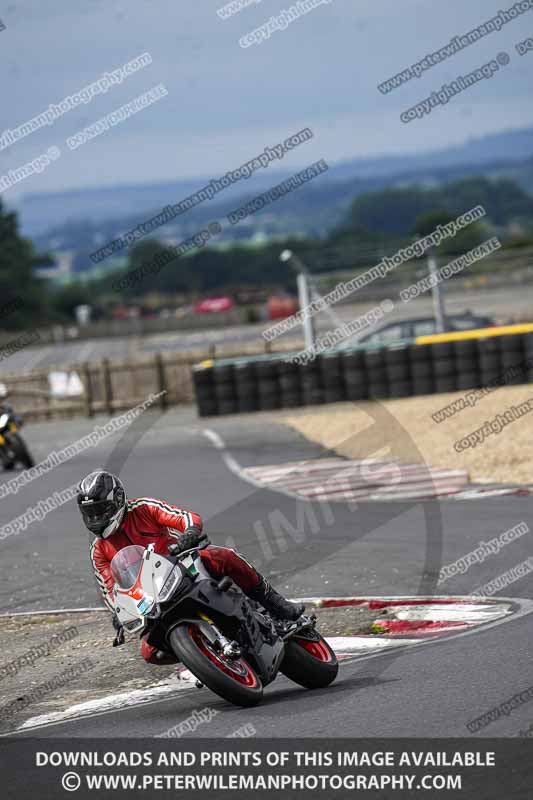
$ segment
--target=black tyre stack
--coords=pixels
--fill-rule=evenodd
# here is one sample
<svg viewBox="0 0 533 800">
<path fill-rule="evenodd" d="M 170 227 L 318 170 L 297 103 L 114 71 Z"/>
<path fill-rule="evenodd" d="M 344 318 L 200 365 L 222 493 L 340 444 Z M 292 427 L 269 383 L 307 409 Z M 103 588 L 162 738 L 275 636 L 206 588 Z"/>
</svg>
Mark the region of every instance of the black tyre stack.
<svg viewBox="0 0 533 800">
<path fill-rule="evenodd" d="M 533 383 L 533 333 L 529 333 L 524 336 L 524 343 L 525 365 L 526 365 L 528 378 L 527 379 L 529 383 Z"/>
<path fill-rule="evenodd" d="M 257 381 L 258 404 L 259 410 L 264 411 L 277 409 L 281 407 L 281 390 L 279 381 L 278 364 L 276 360 L 270 358 L 263 360 L 259 360 L 255 362 L 255 373 Z"/>
<path fill-rule="evenodd" d="M 435 383 L 433 371 L 432 354 L 431 345 L 413 345 L 408 345 L 408 356 L 409 360 L 413 395 L 418 396 L 432 394 L 435 390 Z"/>
<path fill-rule="evenodd" d="M 481 386 L 484 387 L 495 385 L 502 380 L 502 373 L 501 352 L 498 340 L 499 337 L 489 337 L 477 340 L 478 359 L 479 365 Z"/>
<path fill-rule="evenodd" d="M 366 372 L 368 377 L 368 395 L 370 399 L 388 398 L 389 394 L 389 387 L 385 365 L 385 349 L 366 350 L 364 355 Z"/>
<path fill-rule="evenodd" d="M 440 342 L 431 344 L 433 365 L 433 373 L 435 389 L 435 393 L 443 393 L 452 392 L 457 390 L 457 373 L 454 349 L 454 342 Z"/>
<path fill-rule="evenodd" d="M 213 368 L 213 376 L 215 393 L 218 409 L 218 413 L 221 415 L 236 413 L 238 409 L 237 395 L 235 381 L 235 368 L 233 364 L 223 363 L 218 364 L 216 362 Z"/>
<path fill-rule="evenodd" d="M 517 385 L 522 384 L 528 381 L 528 371 L 525 363 L 526 359 L 525 343 L 523 335 L 506 335 L 498 337 L 502 372 L 501 380 L 504 385 Z"/>
<path fill-rule="evenodd" d="M 255 375 L 254 363 L 251 361 L 243 361 L 235 364 L 235 372 L 234 372 L 237 403 L 237 411 L 241 413 L 247 413 L 259 410 L 259 403 L 257 383 Z"/>
<path fill-rule="evenodd" d="M 385 362 L 385 370 L 388 386 L 388 393 L 391 398 L 404 398 L 412 395 L 412 385 L 409 352 L 408 346 L 403 345 L 401 346 L 388 348 L 385 352 L 384 356 Z"/>
<path fill-rule="evenodd" d="M 481 385 L 481 376 L 478 355 L 478 351 L 475 339 L 467 339 L 453 342 L 457 380 L 457 390 L 467 390 L 479 388 Z"/>
<path fill-rule="evenodd" d="M 342 370 L 345 389 L 345 396 L 347 401 L 356 401 L 368 399 L 368 378 L 365 365 L 364 352 L 359 350 L 344 351 L 341 357 Z"/>
<path fill-rule="evenodd" d="M 471 390 L 479 387 L 533 383 L 533 333 L 497 335 L 480 339 L 465 339 L 420 345 L 400 344 L 387 348 L 355 349 L 348 351 L 323 353 L 305 366 L 292 363 L 289 355 L 265 356 L 215 362 L 204 362 L 193 367 L 192 374 L 199 415 L 204 416 L 261 411 L 367 399 L 403 398 L 408 396 Z"/>
<path fill-rule="evenodd" d="M 218 415 L 218 405 L 215 392 L 212 366 L 196 365 L 192 368 L 192 376 L 199 417 Z"/>
<path fill-rule="evenodd" d="M 303 405 L 302 396 L 302 390 L 299 369 L 296 363 L 286 360 L 279 360 L 277 364 L 279 379 L 280 395 L 282 408 L 293 408 Z"/>
<path fill-rule="evenodd" d="M 324 353 L 320 359 L 321 376 L 325 403 L 332 403 L 341 402 L 346 399 L 346 391 L 344 379 L 342 358 L 340 353 L 330 352 L 332 353 Z"/>
<path fill-rule="evenodd" d="M 299 367 L 300 378 L 302 390 L 302 402 L 304 406 L 321 404 L 324 403 L 324 392 L 322 378 L 322 373 L 320 367 L 320 358 L 316 358 L 306 364 Z"/>
</svg>

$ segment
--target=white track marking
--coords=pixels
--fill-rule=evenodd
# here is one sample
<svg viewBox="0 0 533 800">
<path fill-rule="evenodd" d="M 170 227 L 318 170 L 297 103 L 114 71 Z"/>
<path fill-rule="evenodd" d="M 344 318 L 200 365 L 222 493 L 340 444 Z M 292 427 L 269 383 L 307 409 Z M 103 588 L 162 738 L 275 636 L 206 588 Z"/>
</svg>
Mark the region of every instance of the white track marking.
<svg viewBox="0 0 533 800">
<path fill-rule="evenodd" d="M 258 481 L 244 468 L 238 463 L 236 459 L 227 452 L 227 447 L 221 436 L 216 432 L 210 429 L 203 429 L 202 434 L 211 441 L 214 447 L 222 452 L 222 457 L 224 462 L 230 471 L 243 481 L 255 487 L 255 488 L 264 490 L 269 488 L 262 482 Z M 295 497 L 292 493 L 283 489 L 276 488 L 276 491 L 289 497 Z M 302 497 L 305 502 L 308 498 Z"/>
<path fill-rule="evenodd" d="M 533 494 L 533 490 L 530 485 L 522 487 L 507 487 L 487 489 L 474 489 L 462 491 L 453 496 L 451 499 L 458 500 L 477 500 L 501 496 L 520 495 L 524 496 Z"/>
<path fill-rule="evenodd" d="M 388 637 L 382 635 L 376 636 L 333 637 L 325 639 L 327 642 L 338 655 L 346 653 L 355 654 L 359 653 L 364 654 L 370 651 L 374 652 L 390 648 L 418 644 L 420 640 Z"/>
<path fill-rule="evenodd" d="M 397 619 L 409 621 L 433 621 L 438 622 L 451 621 L 458 621 L 470 624 L 477 624 L 499 618 L 506 614 L 511 613 L 511 609 L 503 610 L 499 603 L 495 605 L 472 604 L 432 606 L 408 606 L 404 607 L 396 606 L 394 612 Z"/>
<path fill-rule="evenodd" d="M 311 462 L 294 462 L 286 464 L 247 468 L 245 473 L 267 488 L 286 493 L 293 497 L 319 501 L 344 501 L 356 499 L 367 501 L 423 499 L 458 493 L 468 484 L 468 473 L 463 470 L 433 468 L 422 464 L 399 464 L 373 459 L 358 460 L 354 459 L 329 458 L 315 460 Z M 389 478 L 393 468 L 398 473 L 393 481 Z"/>
<path fill-rule="evenodd" d="M 227 446 L 220 434 L 211 429 L 202 429 L 202 433 L 221 454 L 226 467 L 241 480 L 259 489 L 275 491 L 287 497 L 305 502 L 326 502 L 330 501 L 347 502 L 358 500 L 365 502 L 399 502 L 411 500 L 426 501 L 438 499 L 461 500 L 474 500 L 492 496 L 517 494 L 519 490 L 506 487 L 482 488 L 468 487 L 468 473 L 462 470 L 444 469 L 415 464 L 400 464 L 370 459 L 359 461 L 332 457 L 328 458 L 251 467 L 242 467 L 234 457 L 227 452 Z M 383 479 L 383 473 L 390 467 L 400 469 L 400 481 L 392 483 Z M 362 466 L 370 470 L 377 465 L 381 468 L 379 473 L 369 472 L 368 479 L 362 480 L 360 474 Z M 380 474 L 383 485 L 379 486 Z"/>
<path fill-rule="evenodd" d="M 225 450 L 226 446 L 219 434 L 214 431 L 210 429 L 205 429 L 202 432 L 212 443 L 217 449 Z"/>
<path fill-rule="evenodd" d="M 63 711 L 49 713 L 29 718 L 16 730 L 21 731 L 63 722 L 78 720 L 86 717 L 130 707 L 142 705 L 151 702 L 164 699 L 177 693 L 195 688 L 191 684 L 191 679 L 182 676 L 180 679 L 151 687 L 107 696 L 71 706 Z"/>
</svg>

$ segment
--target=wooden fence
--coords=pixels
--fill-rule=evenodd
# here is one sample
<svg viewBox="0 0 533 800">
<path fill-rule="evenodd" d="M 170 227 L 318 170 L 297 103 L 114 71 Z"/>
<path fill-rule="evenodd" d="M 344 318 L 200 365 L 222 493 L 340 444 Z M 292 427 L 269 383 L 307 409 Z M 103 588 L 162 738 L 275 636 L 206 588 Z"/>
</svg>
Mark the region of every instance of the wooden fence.
<svg viewBox="0 0 533 800">
<path fill-rule="evenodd" d="M 191 366 L 205 359 L 235 358 L 250 355 L 257 355 L 272 351 L 268 343 L 230 348 L 226 346 L 182 353 L 161 354 L 136 360 L 116 361 L 106 360 L 66 366 L 62 365 L 20 373 L 8 373 L 0 375 L 0 381 L 7 386 L 9 401 L 21 416 L 34 420 L 72 417 L 81 415 L 90 417 L 100 413 L 111 414 L 129 409 L 147 399 L 150 394 L 164 392 L 158 402 L 162 409 L 174 405 L 190 404 L 194 402 L 194 390 L 191 372 Z M 83 386 L 83 393 L 73 397 L 57 398 L 50 393 L 49 373 L 53 371 L 76 373 Z M 293 341 L 277 344 L 276 351 L 281 352 L 298 349 L 298 344 Z"/>
</svg>

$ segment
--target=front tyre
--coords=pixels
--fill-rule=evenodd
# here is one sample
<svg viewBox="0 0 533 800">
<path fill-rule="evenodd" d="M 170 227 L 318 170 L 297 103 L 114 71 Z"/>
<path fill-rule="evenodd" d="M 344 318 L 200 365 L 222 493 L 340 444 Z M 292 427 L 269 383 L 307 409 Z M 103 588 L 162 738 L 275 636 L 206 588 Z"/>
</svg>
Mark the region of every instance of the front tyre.
<svg viewBox="0 0 533 800">
<path fill-rule="evenodd" d="M 251 667 L 243 658 L 229 659 L 215 649 L 202 632 L 200 626 L 188 622 L 177 625 L 170 633 L 170 644 L 176 656 L 201 682 L 219 696 L 236 705 L 248 707 L 256 705 L 261 701 L 263 693 L 262 683 Z"/>
<path fill-rule="evenodd" d="M 10 443 L 16 458 L 26 469 L 32 468 L 35 464 L 33 457 L 32 457 L 24 440 L 18 433 L 10 433 Z"/>
<path fill-rule="evenodd" d="M 338 670 L 338 662 L 334 652 L 321 635 L 317 633 L 313 638 L 295 637 L 289 640 L 285 646 L 285 654 L 279 670 L 294 682 L 306 688 L 311 689 L 325 688 L 333 682 L 337 676 Z"/>
</svg>

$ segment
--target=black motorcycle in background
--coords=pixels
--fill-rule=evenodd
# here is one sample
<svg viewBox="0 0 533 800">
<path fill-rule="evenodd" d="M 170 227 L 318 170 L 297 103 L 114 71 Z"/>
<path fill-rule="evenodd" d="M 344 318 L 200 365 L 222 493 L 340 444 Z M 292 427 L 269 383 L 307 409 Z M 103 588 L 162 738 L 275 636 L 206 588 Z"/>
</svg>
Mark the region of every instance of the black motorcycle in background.
<svg viewBox="0 0 533 800">
<path fill-rule="evenodd" d="M 12 408 L 4 403 L 0 405 L 0 462 L 5 470 L 12 470 L 18 462 L 25 468 L 28 469 L 34 466 L 35 462 L 20 432 L 23 422 L 22 418 L 14 412 Z"/>
</svg>

